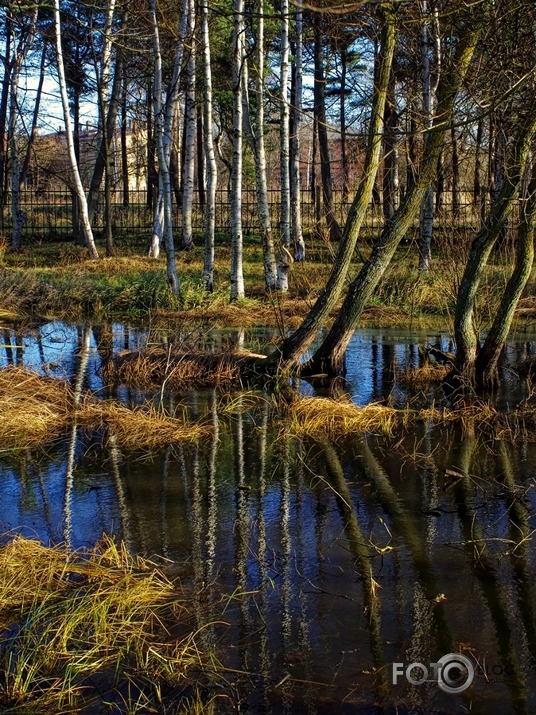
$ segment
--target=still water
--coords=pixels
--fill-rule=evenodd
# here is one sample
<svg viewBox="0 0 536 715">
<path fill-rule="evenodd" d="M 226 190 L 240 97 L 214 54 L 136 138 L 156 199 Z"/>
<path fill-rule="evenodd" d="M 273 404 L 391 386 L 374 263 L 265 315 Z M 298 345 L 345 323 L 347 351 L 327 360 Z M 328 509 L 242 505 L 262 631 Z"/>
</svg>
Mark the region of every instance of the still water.
<svg viewBox="0 0 536 715">
<path fill-rule="evenodd" d="M 389 437 L 357 433 L 336 444 L 327 440 L 297 442 L 286 435 L 284 426 L 271 420 L 268 397 L 249 403 L 242 413 L 222 414 L 222 396 L 212 389 L 165 397 L 167 406 L 183 403 L 192 417 L 211 423 L 212 433 L 191 447 L 173 446 L 148 455 L 125 453 L 105 444 L 100 433 L 75 432 L 41 451 L 0 457 L 0 532 L 12 530 L 47 541 L 91 546 L 105 531 L 123 540 L 132 552 L 174 559 L 191 593 L 202 647 L 215 645 L 227 672 L 225 710 L 249 713 L 484 713 L 536 713 L 536 566 L 533 532 L 536 527 L 536 442 L 521 434 L 516 441 L 426 425 Z M 162 334 L 120 326 L 84 326 L 49 323 L 30 329 L 3 328 L 0 364 L 23 364 L 47 374 L 82 380 L 83 386 L 132 404 L 161 396 L 102 383 L 98 368 L 105 353 L 164 340 L 202 344 L 208 349 L 239 343 L 261 350 L 273 337 L 268 330 Z M 429 343 L 450 349 L 447 335 L 383 330 L 358 331 L 348 351 L 348 391 L 359 405 L 378 400 L 404 401 L 406 394 L 398 373 L 419 363 L 418 345 Z M 431 665 L 448 653 L 461 653 L 468 658 L 475 677 L 470 687 L 456 694 L 438 686 Z M 505 409 L 528 395 L 512 378 L 498 398 Z M 417 661 L 430 671 L 421 685 L 408 684 L 404 669 Z M 507 359 L 512 364 L 532 351 L 535 344 L 525 338 L 510 347 Z M 423 400 L 448 400 L 437 390 L 422 395 Z M 315 394 L 311 384 L 296 385 L 304 394 Z M 410 670 L 411 677 L 421 679 L 423 668 Z"/>
</svg>

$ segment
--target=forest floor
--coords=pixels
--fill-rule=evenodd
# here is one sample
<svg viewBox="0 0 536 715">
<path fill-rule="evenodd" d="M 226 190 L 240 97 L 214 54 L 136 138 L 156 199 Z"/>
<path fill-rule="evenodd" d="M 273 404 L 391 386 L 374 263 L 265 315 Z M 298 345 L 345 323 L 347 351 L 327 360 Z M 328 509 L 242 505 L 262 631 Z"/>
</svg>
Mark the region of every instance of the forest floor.
<svg viewBox="0 0 536 715">
<path fill-rule="evenodd" d="M 85 250 L 68 243 L 32 243 L 18 253 L 6 252 L 0 260 L 0 315 L 7 317 L 37 317 L 76 320 L 83 318 L 105 320 L 112 317 L 130 321 L 161 320 L 207 324 L 213 327 L 248 327 L 254 325 L 274 326 L 282 334 L 299 323 L 313 304 L 327 278 L 336 248 L 320 240 L 308 247 L 306 263 L 292 265 L 290 271 L 290 289 L 287 295 L 269 294 L 264 289 L 262 255 L 259 239 L 247 237 L 244 250 L 245 299 L 229 304 L 229 275 L 230 247 L 222 241 L 216 248 L 214 293 L 207 293 L 202 285 L 203 247 L 197 246 L 191 251 L 177 254 L 177 269 L 181 284 L 180 298 L 170 295 L 165 276 L 165 258 L 151 259 L 143 255 L 144 245 L 130 241 L 117 242 L 115 257 L 88 261 Z M 423 273 L 417 270 L 418 254 L 415 243 L 400 247 L 362 318 L 363 324 L 378 327 L 395 326 L 449 326 L 464 265 L 464 251 L 444 250 L 435 254 L 430 271 Z M 508 256 L 497 254 L 486 270 L 481 297 L 490 318 L 508 279 Z M 536 312 L 533 296 L 536 279 L 532 279 L 526 289 L 519 313 L 529 317 Z M 361 245 L 349 274 L 350 280 L 355 276 L 370 250 L 368 245 Z"/>
</svg>

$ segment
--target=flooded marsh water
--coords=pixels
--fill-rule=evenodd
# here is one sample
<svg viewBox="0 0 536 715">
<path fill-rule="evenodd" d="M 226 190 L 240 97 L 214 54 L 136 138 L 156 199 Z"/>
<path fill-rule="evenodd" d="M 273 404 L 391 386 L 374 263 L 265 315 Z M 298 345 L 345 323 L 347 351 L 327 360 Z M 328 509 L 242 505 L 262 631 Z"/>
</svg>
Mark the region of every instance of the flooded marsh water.
<svg viewBox="0 0 536 715">
<path fill-rule="evenodd" d="M 246 394 L 243 409 L 222 411 L 222 396 L 215 390 L 191 391 L 183 395 L 163 395 L 103 384 L 98 370 L 105 353 L 165 338 L 122 326 L 74 326 L 50 322 L 30 331 L 4 327 L 0 360 L 42 370 L 130 404 L 163 398 L 168 408 L 184 403 L 191 417 L 204 419 L 213 429 L 195 445 L 174 445 L 147 455 L 120 452 L 97 432 L 74 430 L 42 451 L 0 454 L 0 528 L 55 543 L 63 540 L 74 547 L 94 544 L 104 532 L 123 540 L 131 553 L 162 555 L 177 562 L 183 579 L 191 588 L 201 647 L 215 648 L 226 670 L 221 711 L 253 713 L 381 713 L 536 712 L 536 559 L 533 535 L 536 525 L 536 442 L 522 432 L 516 440 L 425 423 L 389 437 L 357 433 L 335 443 L 327 438 L 299 441 L 289 438 L 282 423 L 272 421 L 269 395 L 253 400 Z M 430 343 L 449 349 L 448 336 L 387 330 L 357 332 L 348 352 L 348 391 L 361 406 L 375 400 L 405 401 L 407 390 L 397 376 L 401 370 L 419 365 L 418 344 Z M 431 665 L 449 653 L 463 653 L 475 674 L 471 685 L 457 693 L 439 686 Z M 227 331 L 184 336 L 213 348 L 238 342 L 258 350 L 273 337 L 268 331 Z M 504 409 L 528 396 L 530 387 L 508 379 L 497 398 Z M 426 666 L 430 676 L 417 686 L 406 681 L 406 668 L 414 662 Z M 511 345 L 507 358 L 512 364 L 532 351 L 534 343 L 526 339 Z M 440 390 L 424 391 L 421 400 L 441 400 Z M 314 396 L 315 388 L 302 380 L 295 388 Z M 418 680 L 423 670 L 408 673 Z"/>
</svg>

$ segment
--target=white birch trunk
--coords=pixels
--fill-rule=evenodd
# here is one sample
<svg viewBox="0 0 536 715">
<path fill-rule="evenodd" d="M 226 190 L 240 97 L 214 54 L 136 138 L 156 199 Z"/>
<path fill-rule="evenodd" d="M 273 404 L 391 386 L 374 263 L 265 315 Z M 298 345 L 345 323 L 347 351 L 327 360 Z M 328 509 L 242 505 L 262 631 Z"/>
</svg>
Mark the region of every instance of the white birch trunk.
<svg viewBox="0 0 536 715">
<path fill-rule="evenodd" d="M 207 291 L 213 292 L 214 270 L 214 250 L 216 207 L 217 166 L 213 134 L 213 106 L 210 40 L 208 19 L 208 6 L 206 0 L 201 7 L 201 23 L 204 81 L 204 141 L 207 178 L 205 220 L 205 245 L 203 279 Z"/>
<path fill-rule="evenodd" d="M 432 92 L 430 66 L 430 26 L 428 17 L 429 11 L 427 0 L 421 0 L 420 6 L 423 18 L 421 42 L 422 78 L 423 96 L 423 106 L 424 126 L 427 131 L 432 125 Z M 429 270 L 431 258 L 431 248 L 433 232 L 434 206 L 434 191 L 432 182 L 430 182 L 423 199 L 420 214 L 419 241 L 420 251 L 419 270 L 424 271 Z"/>
<path fill-rule="evenodd" d="M 282 292 L 288 291 L 288 275 L 289 265 L 294 261 L 289 250 L 291 238 L 290 223 L 290 193 L 289 138 L 290 134 L 289 125 L 288 81 L 289 77 L 289 0 L 281 0 L 281 53 L 280 76 L 280 157 L 281 192 L 280 237 L 280 246 L 278 266 L 278 289 Z"/>
<path fill-rule="evenodd" d="M 189 51 L 188 61 L 186 68 L 185 118 L 185 130 L 184 151 L 182 209 L 182 240 L 180 246 L 182 250 L 189 250 L 193 245 L 192 210 L 194 191 L 195 159 L 196 126 L 197 122 L 195 90 L 196 75 L 195 58 L 194 27 L 195 23 L 194 0 L 185 0 L 185 6 L 187 10 L 186 41 Z"/>
<path fill-rule="evenodd" d="M 54 22 L 59 85 L 65 126 L 65 132 L 70 168 L 73 176 L 74 190 L 78 200 L 82 231 L 90 258 L 95 259 L 99 257 L 95 243 L 89 219 L 86 195 L 81 179 L 75 150 L 69 105 L 61 39 L 60 0 L 54 0 Z"/>
<path fill-rule="evenodd" d="M 242 204 L 243 130 L 242 81 L 242 72 L 244 61 L 244 0 L 234 0 L 233 66 L 233 154 L 231 180 L 231 200 L 230 213 L 231 235 L 231 265 L 230 280 L 231 284 L 230 299 L 234 301 L 244 297 L 243 258 Z"/>
<path fill-rule="evenodd" d="M 159 31 L 157 21 L 155 0 L 149 0 L 153 30 L 154 60 L 154 97 L 153 101 L 155 121 L 155 139 L 159 164 L 159 183 L 160 187 L 159 202 L 162 197 L 163 209 L 163 234 L 166 248 L 167 268 L 167 278 L 170 289 L 175 296 L 179 293 L 179 282 L 176 270 L 172 220 L 172 203 L 171 184 L 169 168 L 169 154 L 166 154 L 165 137 L 164 107 L 162 101 L 162 60 Z"/>
<path fill-rule="evenodd" d="M 184 50 L 188 12 L 187 1 L 183 6 L 179 30 L 179 36 L 175 54 L 173 73 L 171 83 L 167 93 L 165 105 L 162 104 L 162 84 L 161 61 L 160 56 L 160 93 L 158 99 L 161 118 L 162 157 L 159 156 L 159 166 L 163 166 L 162 159 L 166 167 L 170 189 L 169 204 L 172 213 L 170 167 L 173 133 L 179 111 L 179 82 Z M 150 257 L 158 258 L 161 245 L 165 242 L 164 235 L 164 187 L 160 171 L 159 172 L 159 193 L 153 223 L 153 231 L 148 251 Z M 156 109 L 153 105 L 153 112 L 155 116 L 155 142 L 156 140 Z M 149 0 L 151 12 L 153 12 L 154 0 Z M 154 13 L 153 18 L 156 30 L 156 13 Z"/>
<path fill-rule="evenodd" d="M 296 35 L 295 56 L 294 115 L 290 148 L 291 154 L 291 180 L 290 184 L 291 192 L 291 230 L 295 261 L 300 262 L 305 261 L 305 245 L 303 237 L 301 209 L 301 185 L 300 162 L 300 128 L 302 119 L 303 99 L 303 12 L 300 6 L 296 6 L 295 15 L 295 31 Z"/>
<path fill-rule="evenodd" d="M 263 255 L 265 284 L 268 292 L 277 288 L 277 269 L 273 239 L 271 219 L 268 196 L 267 168 L 264 134 L 264 116 L 265 86 L 264 71 L 265 59 L 264 0 L 259 0 L 258 7 L 258 25 L 256 41 L 257 49 L 257 65 L 255 75 L 255 90 L 256 94 L 255 127 L 255 132 L 251 124 L 249 100 L 248 96 L 247 65 L 244 63 L 243 74 L 245 126 L 248 138 L 255 160 L 256 191 L 259 215 L 259 225 Z"/>
</svg>

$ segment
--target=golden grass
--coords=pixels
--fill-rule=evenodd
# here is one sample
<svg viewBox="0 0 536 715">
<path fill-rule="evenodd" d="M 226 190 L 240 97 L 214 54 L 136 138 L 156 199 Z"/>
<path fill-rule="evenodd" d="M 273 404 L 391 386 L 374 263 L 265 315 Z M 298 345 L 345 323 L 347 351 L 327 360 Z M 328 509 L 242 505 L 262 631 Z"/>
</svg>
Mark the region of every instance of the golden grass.
<svg viewBox="0 0 536 715">
<path fill-rule="evenodd" d="M 140 351 L 125 351 L 117 355 L 103 367 L 103 378 L 109 382 L 120 382 L 140 388 L 163 385 L 167 388 L 177 390 L 194 387 L 240 384 L 244 364 L 253 358 L 262 360 L 263 356 L 244 351 L 232 351 L 214 353 L 198 352 L 181 352 L 169 350 L 159 347 L 155 347 Z"/>
<path fill-rule="evenodd" d="M 285 428 L 292 434 L 297 436 L 304 435 L 314 436 L 319 434 L 335 436 L 341 436 L 356 432 L 380 432 L 389 435 L 399 423 L 400 411 L 386 406 L 375 404 L 359 407 L 353 403 L 327 398 L 313 397 L 311 398 L 297 398 L 290 403 L 285 415 Z"/>
<path fill-rule="evenodd" d="M 498 436 L 515 436 L 525 429 L 536 427 L 536 409 L 528 405 L 510 413 L 500 412 L 489 403 L 479 400 L 449 408 L 438 408 L 434 406 L 423 408 L 413 408 L 410 404 L 403 408 L 398 408 L 374 403 L 361 407 L 348 401 L 317 397 L 307 398 L 297 397 L 282 407 L 280 413 L 286 433 L 296 437 L 308 436 L 312 437 L 325 436 L 332 438 L 342 437 L 354 433 L 368 432 L 392 435 L 398 427 L 407 427 L 418 422 L 430 422 L 436 425 L 455 423 L 468 430 L 492 428 Z"/>
<path fill-rule="evenodd" d="M 433 384 L 438 384 L 442 382 L 452 370 L 452 366 L 427 363 L 421 367 L 408 369 L 399 375 L 400 382 L 404 385 L 414 390 L 421 389 Z"/>
<path fill-rule="evenodd" d="M 9 449 L 36 446 L 53 440 L 75 422 L 89 428 L 104 427 L 109 435 L 113 436 L 118 446 L 128 449 L 148 449 L 173 442 L 196 439 L 206 432 L 206 427 L 161 414 L 152 406 L 130 409 L 119 403 L 99 400 L 89 393 L 84 394 L 80 402 L 76 402 L 73 390 L 66 381 L 44 377 L 24 368 L 11 366 L 0 370 L 0 413 L 2 417 L 2 427 L 0 433 L 0 447 Z"/>
<path fill-rule="evenodd" d="M 121 712 L 152 712 L 151 707 L 164 687 L 172 689 L 175 698 L 195 692 L 194 677 L 205 661 L 196 647 L 193 632 L 183 626 L 186 636 L 177 637 L 170 631 L 188 619 L 187 597 L 177 583 L 173 581 L 153 562 L 129 555 L 125 548 L 104 537 L 93 549 L 75 552 L 59 547 L 47 547 L 37 542 L 18 536 L 0 548 L 0 703 L 2 711 L 23 714 L 79 712 L 83 707 L 116 700 L 129 707 Z"/>
</svg>

